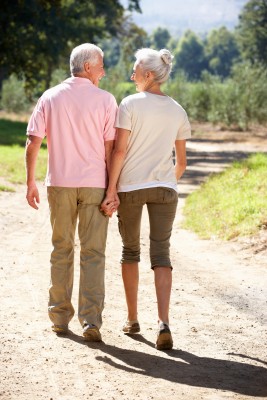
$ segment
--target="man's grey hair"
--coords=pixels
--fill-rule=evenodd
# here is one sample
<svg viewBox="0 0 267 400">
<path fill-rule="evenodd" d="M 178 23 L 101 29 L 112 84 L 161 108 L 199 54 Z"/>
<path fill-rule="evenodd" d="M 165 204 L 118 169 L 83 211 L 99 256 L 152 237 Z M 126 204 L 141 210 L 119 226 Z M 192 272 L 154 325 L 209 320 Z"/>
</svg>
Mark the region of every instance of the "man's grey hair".
<svg viewBox="0 0 267 400">
<path fill-rule="evenodd" d="M 99 56 L 103 57 L 104 55 L 103 51 L 97 46 L 93 44 L 88 43 L 84 43 L 74 48 L 71 53 L 70 58 L 70 71 L 72 75 L 78 74 L 84 71 L 84 63 L 88 61 L 91 65 L 95 65 L 98 61 L 99 60 Z"/>
<path fill-rule="evenodd" d="M 144 72 L 148 72 L 149 71 L 154 73 L 155 82 L 162 83 L 168 79 L 172 69 L 172 64 L 173 56 L 168 49 L 162 49 L 159 51 L 152 49 L 148 48 L 144 48 L 137 51 L 135 55 L 137 61 L 140 65 Z"/>
</svg>

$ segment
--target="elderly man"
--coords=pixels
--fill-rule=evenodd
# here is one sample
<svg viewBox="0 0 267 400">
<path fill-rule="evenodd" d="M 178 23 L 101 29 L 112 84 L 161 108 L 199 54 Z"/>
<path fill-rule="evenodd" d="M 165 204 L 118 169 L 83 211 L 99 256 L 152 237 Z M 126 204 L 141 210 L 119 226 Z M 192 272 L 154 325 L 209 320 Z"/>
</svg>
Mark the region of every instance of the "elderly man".
<svg viewBox="0 0 267 400">
<path fill-rule="evenodd" d="M 102 314 L 104 303 L 104 280 L 105 254 L 108 220 L 108 216 L 101 213 L 99 207 L 104 197 L 107 185 L 108 173 L 115 135 L 114 125 L 117 109 L 116 100 L 111 94 L 98 88 L 99 80 L 105 75 L 102 49 L 92 44 L 86 43 L 74 48 L 70 57 L 70 68 L 72 76 L 60 84 L 46 91 L 39 100 L 28 123 L 27 132 L 28 138 L 26 144 L 27 200 L 31 207 L 38 209 L 39 195 L 35 179 L 35 166 L 42 139 L 47 136 L 48 164 L 45 182 L 50 210 L 53 250 L 51 254 L 51 281 L 48 312 L 53 325 L 52 330 L 58 334 L 67 334 L 68 325 L 74 314 L 74 308 L 71 301 L 73 285 L 74 257 L 74 243 L 76 224 L 78 220 L 78 232 L 80 243 L 80 275 L 78 317 L 83 329 L 83 335 L 86 341 L 101 341 L 100 329 L 102 322 Z"/>
</svg>

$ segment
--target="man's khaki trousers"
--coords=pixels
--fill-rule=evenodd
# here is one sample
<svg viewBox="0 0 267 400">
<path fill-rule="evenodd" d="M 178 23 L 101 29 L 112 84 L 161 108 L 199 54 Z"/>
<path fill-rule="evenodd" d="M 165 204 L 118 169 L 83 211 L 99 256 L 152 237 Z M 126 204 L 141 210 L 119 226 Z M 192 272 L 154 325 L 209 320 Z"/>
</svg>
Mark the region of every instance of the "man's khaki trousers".
<svg viewBox="0 0 267 400">
<path fill-rule="evenodd" d="M 56 325 L 68 325 L 74 314 L 74 308 L 71 301 L 73 287 L 75 235 L 76 225 L 78 220 L 78 234 L 80 242 L 80 276 L 78 310 L 78 317 L 81 324 L 89 323 L 94 324 L 99 328 L 101 327 L 105 290 L 104 284 L 106 239 L 107 235 L 108 218 L 100 212 L 99 207 L 104 197 L 105 189 L 97 188 L 80 188 L 48 187 L 47 192 L 51 218 L 53 250 L 51 254 L 51 284 L 49 292 L 49 299 L 48 310 L 51 321 Z"/>
</svg>

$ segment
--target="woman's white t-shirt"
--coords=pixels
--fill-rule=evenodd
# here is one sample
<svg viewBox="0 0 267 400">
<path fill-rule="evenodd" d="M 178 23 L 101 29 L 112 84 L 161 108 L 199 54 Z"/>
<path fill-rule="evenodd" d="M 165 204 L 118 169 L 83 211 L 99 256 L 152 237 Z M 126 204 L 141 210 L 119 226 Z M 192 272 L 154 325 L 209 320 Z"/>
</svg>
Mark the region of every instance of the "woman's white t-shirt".
<svg viewBox="0 0 267 400">
<path fill-rule="evenodd" d="M 167 96 L 157 95 L 147 92 L 142 92 L 137 94 L 131 95 L 122 100 L 118 112 L 115 127 L 122 128 L 130 131 L 127 147 L 127 152 L 123 167 L 119 178 L 118 187 L 118 192 L 126 192 L 134 190 L 160 186 L 173 188 L 177 191 L 177 184 L 172 154 L 176 140 L 181 140 L 191 138 L 191 130 L 187 115 L 184 109 L 174 100 Z"/>
</svg>

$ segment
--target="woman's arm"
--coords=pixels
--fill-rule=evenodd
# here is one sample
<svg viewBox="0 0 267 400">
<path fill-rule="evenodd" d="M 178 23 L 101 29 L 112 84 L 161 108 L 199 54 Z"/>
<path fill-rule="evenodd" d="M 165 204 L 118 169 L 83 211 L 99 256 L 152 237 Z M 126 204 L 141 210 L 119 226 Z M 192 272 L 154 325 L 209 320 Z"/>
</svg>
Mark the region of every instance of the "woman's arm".
<svg viewBox="0 0 267 400">
<path fill-rule="evenodd" d="M 186 140 L 176 140 L 175 143 L 176 154 L 175 173 L 177 181 L 180 179 L 184 172 L 186 168 L 187 163 L 186 152 Z"/>
<path fill-rule="evenodd" d="M 106 197 L 102 203 L 101 207 L 103 211 L 107 213 L 112 209 L 117 208 L 119 204 L 117 193 L 117 184 L 123 166 L 124 160 L 126 156 L 128 139 L 130 132 L 129 130 L 118 128 L 117 134 L 117 138 L 115 142 L 115 147 L 112 154 L 110 169 L 109 174 L 109 183 L 106 194 Z M 112 204 L 112 206 L 107 207 Z M 116 207 L 112 207 L 113 205 Z"/>
<path fill-rule="evenodd" d="M 109 141 L 105 141 L 104 145 L 105 147 L 105 155 L 106 165 L 108 177 L 109 177 L 110 172 L 111 158 L 114 147 L 115 140 L 111 140 Z"/>
</svg>

